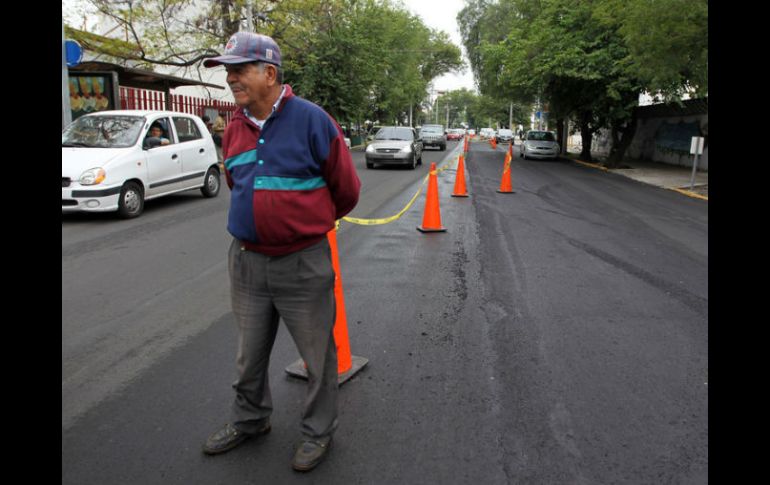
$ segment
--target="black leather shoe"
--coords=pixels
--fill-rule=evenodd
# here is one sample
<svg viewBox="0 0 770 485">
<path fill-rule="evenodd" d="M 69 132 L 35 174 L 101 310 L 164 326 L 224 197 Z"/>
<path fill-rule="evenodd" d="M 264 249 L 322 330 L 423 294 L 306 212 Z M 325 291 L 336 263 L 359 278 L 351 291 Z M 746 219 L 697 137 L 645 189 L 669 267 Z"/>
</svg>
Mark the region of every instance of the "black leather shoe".
<svg viewBox="0 0 770 485">
<path fill-rule="evenodd" d="M 303 440 L 298 446 L 292 464 L 293 469 L 299 471 L 307 471 L 311 470 L 321 462 L 331 445 L 331 439 L 326 443 L 313 440 Z"/>
<path fill-rule="evenodd" d="M 270 432 L 271 428 L 270 423 L 266 422 L 264 427 L 253 434 L 247 434 L 238 430 L 230 423 L 226 424 L 223 428 L 213 433 L 207 440 L 203 447 L 203 453 L 211 455 L 218 454 L 226 452 L 236 447 L 246 440 L 252 437 L 266 434 Z"/>
</svg>

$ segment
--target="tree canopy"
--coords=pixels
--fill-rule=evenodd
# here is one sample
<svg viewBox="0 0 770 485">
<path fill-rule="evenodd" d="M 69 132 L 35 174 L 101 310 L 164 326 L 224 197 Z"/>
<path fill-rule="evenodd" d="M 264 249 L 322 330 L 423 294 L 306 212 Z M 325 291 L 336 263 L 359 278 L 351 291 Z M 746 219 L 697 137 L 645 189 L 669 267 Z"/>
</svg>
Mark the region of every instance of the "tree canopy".
<svg viewBox="0 0 770 485">
<path fill-rule="evenodd" d="M 552 118 L 574 119 L 584 137 L 584 156 L 590 159 L 590 135 L 600 128 L 611 127 L 615 150 L 610 155 L 610 163 L 618 162 L 635 129 L 633 110 L 641 93 L 651 93 L 667 100 L 680 99 L 686 93 L 696 97 L 706 95 L 708 86 L 707 0 L 469 0 L 458 16 L 464 43 L 482 95 L 523 103 L 539 101 L 549 106 Z"/>
<path fill-rule="evenodd" d="M 201 59 L 220 53 L 228 38 L 239 30 L 252 30 L 272 36 L 281 47 L 286 81 L 291 84 L 297 93 L 321 105 L 336 118 L 342 120 L 360 120 L 369 117 L 386 120 L 401 119 L 413 104 L 417 109 L 427 95 L 430 82 L 437 77 L 463 67 L 459 47 L 451 43 L 446 33 L 431 29 L 397 2 L 388 0 L 86 0 L 92 9 L 113 21 L 120 39 L 101 43 L 90 42 L 89 49 L 129 61 L 144 68 L 161 65 L 199 70 Z"/>
</svg>

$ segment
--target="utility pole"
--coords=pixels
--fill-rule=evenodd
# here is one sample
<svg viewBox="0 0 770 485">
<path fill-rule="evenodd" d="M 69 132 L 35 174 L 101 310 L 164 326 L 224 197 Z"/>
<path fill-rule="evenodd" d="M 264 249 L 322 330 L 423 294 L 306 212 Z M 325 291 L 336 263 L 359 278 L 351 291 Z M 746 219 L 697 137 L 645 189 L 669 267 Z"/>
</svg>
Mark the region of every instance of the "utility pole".
<svg viewBox="0 0 770 485">
<path fill-rule="evenodd" d="M 512 114 L 513 104 L 511 101 L 510 105 L 509 114 L 509 129 L 512 129 Z"/>
<path fill-rule="evenodd" d="M 449 125 L 449 105 L 447 102 L 446 111 L 447 111 L 446 118 L 446 122 L 445 129 L 448 129 Z"/>
</svg>

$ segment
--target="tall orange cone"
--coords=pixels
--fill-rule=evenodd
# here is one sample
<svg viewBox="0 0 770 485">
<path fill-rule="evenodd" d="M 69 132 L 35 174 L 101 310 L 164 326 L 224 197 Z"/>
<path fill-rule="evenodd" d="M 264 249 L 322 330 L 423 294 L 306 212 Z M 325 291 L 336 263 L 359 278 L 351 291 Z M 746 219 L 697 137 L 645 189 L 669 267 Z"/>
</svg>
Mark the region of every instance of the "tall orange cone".
<svg viewBox="0 0 770 485">
<path fill-rule="evenodd" d="M 457 169 L 456 178 L 454 188 L 454 192 L 450 195 L 453 197 L 467 197 L 469 196 L 466 189 L 464 170 L 464 155 L 460 154 Z"/>
<path fill-rule="evenodd" d="M 446 230 L 441 224 L 438 189 L 436 166 L 435 162 L 431 162 L 429 181 L 428 186 L 422 226 L 418 226 L 417 229 L 422 232 L 445 232 Z"/>
<path fill-rule="evenodd" d="M 369 362 L 367 358 L 351 355 L 348 333 L 343 290 L 336 236 L 336 228 L 327 233 L 327 238 L 329 242 L 335 278 L 334 290 L 336 309 L 336 314 L 333 335 L 337 351 L 338 369 L 338 384 L 342 384 L 351 378 Z M 307 379 L 306 365 L 301 358 L 286 368 L 286 372 L 296 377 Z"/>
<path fill-rule="evenodd" d="M 510 149 L 506 153 L 503 171 L 500 187 L 496 192 L 503 193 L 516 193 L 512 190 L 511 175 L 511 161 L 512 157 Z"/>
<path fill-rule="evenodd" d="M 497 146 L 497 143 L 495 138 L 494 137 L 490 139 L 490 144 L 493 150 L 496 150 Z"/>
</svg>

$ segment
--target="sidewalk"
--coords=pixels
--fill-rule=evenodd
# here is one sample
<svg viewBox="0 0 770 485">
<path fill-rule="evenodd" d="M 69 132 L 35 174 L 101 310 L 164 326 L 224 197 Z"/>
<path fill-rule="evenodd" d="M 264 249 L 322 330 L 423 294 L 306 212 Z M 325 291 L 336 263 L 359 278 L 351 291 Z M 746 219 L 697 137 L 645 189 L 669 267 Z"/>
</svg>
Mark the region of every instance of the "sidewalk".
<svg viewBox="0 0 770 485">
<path fill-rule="evenodd" d="M 708 172 L 697 171 L 694 182 L 693 191 L 690 190 L 690 182 L 693 168 L 649 161 L 624 160 L 619 169 L 608 169 L 599 163 L 588 163 L 580 161 L 574 153 L 570 153 L 569 159 L 581 164 L 631 178 L 641 182 L 676 191 L 688 196 L 708 200 Z"/>
</svg>

